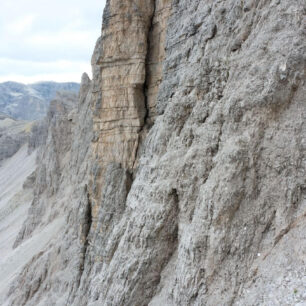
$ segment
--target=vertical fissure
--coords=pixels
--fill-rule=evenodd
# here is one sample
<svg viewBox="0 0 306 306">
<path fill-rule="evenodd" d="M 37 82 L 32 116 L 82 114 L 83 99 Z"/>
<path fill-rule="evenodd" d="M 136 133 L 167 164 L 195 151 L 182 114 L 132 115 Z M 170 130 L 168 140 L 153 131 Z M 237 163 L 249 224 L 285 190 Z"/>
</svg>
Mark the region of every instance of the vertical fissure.
<svg viewBox="0 0 306 306">
<path fill-rule="evenodd" d="M 92 206 L 89 193 L 86 185 L 85 190 L 87 198 L 86 203 L 86 207 L 84 215 L 83 235 L 84 243 L 84 244 L 81 251 L 80 273 L 78 280 L 78 284 L 77 287 L 79 288 L 83 273 L 87 251 L 89 244 L 89 235 L 92 223 Z"/>
<path fill-rule="evenodd" d="M 143 124 L 141 126 L 138 132 L 138 136 L 137 147 L 135 153 L 135 155 L 132 169 L 134 169 L 136 164 L 137 158 L 139 153 L 139 149 L 141 144 L 141 139 L 143 135 L 143 133 L 147 125 L 149 116 L 150 114 L 149 109 L 148 94 L 149 82 L 148 78 L 149 72 L 149 68 L 148 70 L 150 60 L 151 38 L 151 33 L 153 32 L 154 24 L 154 19 L 156 11 L 156 0 L 153 0 L 153 10 L 147 35 L 147 50 L 145 60 L 145 80 L 143 86 L 143 90 L 144 102 L 143 104 L 145 112 L 143 120 Z"/>
<path fill-rule="evenodd" d="M 150 63 L 150 59 L 151 51 L 150 53 L 151 47 L 151 33 L 153 32 L 154 24 L 154 19 L 156 12 L 156 0 L 153 0 L 153 12 L 151 17 L 150 24 L 147 37 L 147 50 L 145 62 L 145 80 L 143 89 L 144 97 L 144 103 L 145 111 L 144 122 L 140 132 L 141 133 L 147 124 L 147 122 L 149 115 L 149 109 L 148 94 L 149 82 L 148 78 L 149 74 L 149 70 L 148 68 Z"/>
<path fill-rule="evenodd" d="M 88 251 L 89 241 L 89 235 L 92 224 L 93 217 L 92 214 L 92 204 L 90 199 L 90 195 L 88 191 L 88 187 L 89 186 L 85 185 L 84 190 L 85 197 L 84 210 L 79 221 L 81 225 L 80 237 L 79 238 L 81 243 L 80 254 L 80 260 L 78 266 L 78 271 L 75 280 L 74 285 L 70 290 L 65 306 L 72 305 L 77 297 L 76 293 L 79 289 L 81 285 L 81 282 L 85 266 L 86 256 Z"/>
</svg>

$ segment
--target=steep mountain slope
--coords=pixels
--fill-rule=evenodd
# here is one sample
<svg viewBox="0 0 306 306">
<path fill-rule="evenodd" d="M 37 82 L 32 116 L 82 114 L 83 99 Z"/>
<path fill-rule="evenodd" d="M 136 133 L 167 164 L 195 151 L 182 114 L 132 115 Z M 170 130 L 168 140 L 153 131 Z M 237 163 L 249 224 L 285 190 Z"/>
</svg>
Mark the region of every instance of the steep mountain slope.
<svg viewBox="0 0 306 306">
<path fill-rule="evenodd" d="M 10 305 L 275 305 L 303 305 L 306 301 L 306 257 L 306 173 L 305 146 L 306 142 L 305 63 L 305 2 L 300 0 L 201 1 L 197 0 L 109 0 L 104 11 L 102 34 L 97 42 L 92 59 L 93 81 L 84 74 L 77 108 L 55 103 L 49 113 L 48 137 L 44 149 L 40 154 L 35 186 L 35 197 L 15 244 L 17 248 L 54 222 L 60 224 L 51 242 L 29 261 L 10 288 L 8 299 Z"/>
<path fill-rule="evenodd" d="M 27 242 L 28 248 L 27 257 L 22 246 L 19 250 L 13 251 L 13 245 L 17 235 L 27 215 L 27 211 L 33 198 L 33 186 L 30 184 L 22 186 L 29 176 L 35 171 L 36 165 L 35 161 L 36 151 L 28 155 L 28 148 L 25 143 L 17 153 L 4 161 L 0 166 L 0 255 L 0 304 L 3 305 L 5 300 L 4 298 L 10 283 L 13 278 L 23 266 L 38 251 L 33 248 L 31 249 L 29 242 Z"/>
<path fill-rule="evenodd" d="M 0 305 L 6 305 L 6 297 L 10 283 L 29 260 L 43 249 L 57 232 L 63 222 L 63 219 L 58 219 L 54 222 L 50 222 L 44 229 L 16 247 L 16 237 L 22 226 L 28 214 L 28 210 L 35 199 L 35 184 L 36 176 L 41 177 L 40 172 L 36 170 L 37 165 L 37 151 L 39 152 L 38 157 L 42 157 L 42 153 L 47 142 L 47 126 L 54 115 L 54 111 L 59 117 L 67 109 L 72 109 L 76 106 L 77 94 L 66 92 L 57 93 L 56 99 L 51 101 L 47 121 L 45 120 L 30 123 L 13 119 L 3 114 L 0 118 L 2 138 L 0 135 L 0 153 L 7 153 L 11 147 L 11 139 L 15 144 L 15 150 L 11 151 L 9 155 L 1 154 L 2 159 L 0 165 L 0 272 Z M 40 188 L 42 188 L 43 181 L 39 181 Z M 38 163 L 42 165 L 42 160 L 38 159 Z M 17 141 L 22 139 L 22 143 Z M 55 121 L 59 124 L 58 120 Z"/>
<path fill-rule="evenodd" d="M 27 85 L 14 82 L 6 82 L 0 84 L 0 111 L 16 119 L 29 120 L 33 120 L 40 119 L 46 115 L 50 101 L 54 98 L 57 91 L 68 91 L 77 92 L 79 89 L 79 84 L 75 83 L 65 83 L 43 82 Z"/>
</svg>

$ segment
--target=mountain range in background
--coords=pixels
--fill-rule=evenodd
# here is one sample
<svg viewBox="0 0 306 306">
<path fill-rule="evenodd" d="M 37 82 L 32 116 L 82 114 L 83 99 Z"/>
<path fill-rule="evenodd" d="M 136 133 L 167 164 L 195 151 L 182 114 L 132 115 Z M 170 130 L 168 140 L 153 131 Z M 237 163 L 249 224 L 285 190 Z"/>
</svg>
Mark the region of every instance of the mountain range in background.
<svg viewBox="0 0 306 306">
<path fill-rule="evenodd" d="M 78 92 L 81 84 L 70 82 L 65 83 L 47 82 L 40 82 L 28 85 L 15 82 L 5 82 L 0 84 L 0 112 L 4 113 L 15 119 L 24 120 L 35 120 L 40 119 L 46 115 L 50 102 L 55 96 L 58 91 Z"/>
</svg>

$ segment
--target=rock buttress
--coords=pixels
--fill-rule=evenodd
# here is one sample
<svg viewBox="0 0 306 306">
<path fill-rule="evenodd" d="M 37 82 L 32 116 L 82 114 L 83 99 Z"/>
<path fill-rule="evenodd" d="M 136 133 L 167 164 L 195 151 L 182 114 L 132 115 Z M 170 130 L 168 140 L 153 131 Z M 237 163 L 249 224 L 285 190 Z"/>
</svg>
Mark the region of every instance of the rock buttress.
<svg viewBox="0 0 306 306">
<path fill-rule="evenodd" d="M 104 14 L 102 34 L 97 43 L 92 60 L 94 75 L 93 104 L 94 124 L 93 157 L 95 161 L 92 177 L 92 195 L 94 207 L 94 219 L 97 215 L 105 177 L 105 171 L 108 164 L 113 163 L 118 163 L 125 169 L 133 173 L 137 164 L 138 149 L 147 129 L 153 122 L 155 115 L 155 103 L 159 85 L 162 78 L 162 64 L 165 54 L 165 46 L 166 24 L 171 8 L 171 1 L 157 1 L 153 0 L 139 1 L 113 1 L 108 1 Z"/>
</svg>

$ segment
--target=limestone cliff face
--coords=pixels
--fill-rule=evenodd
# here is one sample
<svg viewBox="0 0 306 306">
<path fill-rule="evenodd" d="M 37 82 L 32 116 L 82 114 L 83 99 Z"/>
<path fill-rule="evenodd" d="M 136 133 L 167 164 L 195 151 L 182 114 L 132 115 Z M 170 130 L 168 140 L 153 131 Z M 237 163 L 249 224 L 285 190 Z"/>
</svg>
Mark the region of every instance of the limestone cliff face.
<svg viewBox="0 0 306 306">
<path fill-rule="evenodd" d="M 94 74 L 93 85 L 93 114 L 94 130 L 93 153 L 96 164 L 93 182 L 94 216 L 97 215 L 102 187 L 104 183 L 106 167 L 111 163 L 117 163 L 130 172 L 135 168 L 139 145 L 148 123 L 154 118 L 156 97 L 162 76 L 162 62 L 164 58 L 164 47 L 167 17 L 170 12 L 170 1 L 157 1 L 148 0 L 144 1 L 109 1 L 105 10 L 101 37 L 98 41 L 92 60 Z"/>
<path fill-rule="evenodd" d="M 53 131 L 50 127 L 45 152 L 50 166 L 45 168 L 46 188 L 52 192 L 44 192 L 37 180 L 37 196 L 21 234 L 20 242 L 56 219 L 63 219 L 60 233 L 24 268 L 11 287 L 9 299 L 11 305 L 290 305 L 305 302 L 306 194 L 305 170 L 306 116 L 305 91 L 305 30 L 303 21 L 305 9 L 304 1 L 275 1 L 259 0 L 239 1 L 159 0 L 129 1 L 109 0 L 104 11 L 102 34 L 98 41 L 92 58 L 93 80 L 83 76 L 78 106 L 53 126 L 69 126 L 67 137 L 52 140 Z"/>
</svg>

